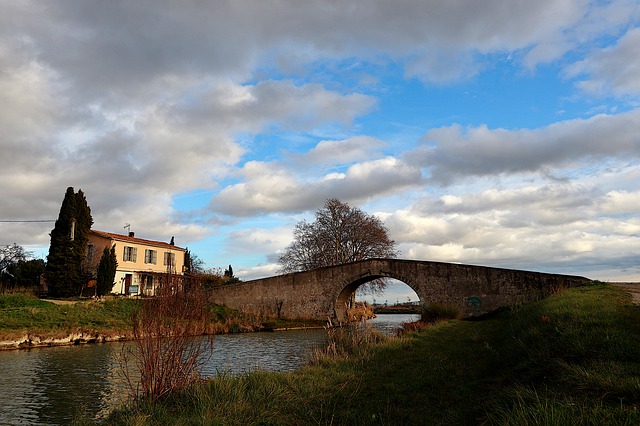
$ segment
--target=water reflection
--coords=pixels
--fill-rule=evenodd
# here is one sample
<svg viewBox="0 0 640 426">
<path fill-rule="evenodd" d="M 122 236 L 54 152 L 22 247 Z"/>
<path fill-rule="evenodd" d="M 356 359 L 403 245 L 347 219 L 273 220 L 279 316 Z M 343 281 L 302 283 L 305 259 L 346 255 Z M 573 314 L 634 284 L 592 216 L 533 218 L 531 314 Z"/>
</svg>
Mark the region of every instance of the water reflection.
<svg viewBox="0 0 640 426">
<path fill-rule="evenodd" d="M 132 343 L 109 343 L 78 346 L 34 349 L 27 351 L 0 351 L 0 424 L 32 425 L 45 424 L 49 425 L 68 424 L 77 416 L 99 418 L 126 400 L 129 390 L 120 369 L 118 361 L 124 345 Z M 283 332 L 242 334 L 215 336 L 213 350 L 202 368 L 204 376 L 213 376 L 223 371 L 235 374 L 258 369 L 273 371 L 292 371 L 305 364 L 309 353 L 325 338 L 324 330 L 301 330 Z M 411 320 L 408 316 L 382 315 L 373 321 L 375 327 L 389 333 L 401 323 Z"/>
<path fill-rule="evenodd" d="M 60 424 L 67 423 L 76 416 L 80 414 L 96 417 L 117 405 L 117 398 L 124 402 L 123 394 L 113 387 L 121 387 L 115 375 L 116 368 L 114 351 L 118 345 L 101 344 L 103 345 L 78 346 L 36 349 L 28 351 L 8 351 L 0 353 L 0 393 L 2 400 L 0 407 L 0 424 Z"/>
</svg>

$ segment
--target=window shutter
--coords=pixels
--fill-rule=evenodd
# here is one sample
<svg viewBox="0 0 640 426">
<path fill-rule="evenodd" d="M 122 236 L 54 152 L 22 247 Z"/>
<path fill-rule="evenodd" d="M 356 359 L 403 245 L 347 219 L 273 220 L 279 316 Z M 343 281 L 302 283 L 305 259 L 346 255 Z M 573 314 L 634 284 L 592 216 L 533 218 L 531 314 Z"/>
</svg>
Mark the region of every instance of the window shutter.
<svg viewBox="0 0 640 426">
<path fill-rule="evenodd" d="M 158 251 L 154 250 L 152 252 L 152 263 L 155 264 L 157 263 L 157 252 Z"/>
<path fill-rule="evenodd" d="M 127 261 L 127 248 L 125 245 L 123 248 L 123 261 Z"/>
<path fill-rule="evenodd" d="M 133 249 L 133 262 L 135 263 L 137 260 L 137 249 L 135 246 Z"/>
</svg>

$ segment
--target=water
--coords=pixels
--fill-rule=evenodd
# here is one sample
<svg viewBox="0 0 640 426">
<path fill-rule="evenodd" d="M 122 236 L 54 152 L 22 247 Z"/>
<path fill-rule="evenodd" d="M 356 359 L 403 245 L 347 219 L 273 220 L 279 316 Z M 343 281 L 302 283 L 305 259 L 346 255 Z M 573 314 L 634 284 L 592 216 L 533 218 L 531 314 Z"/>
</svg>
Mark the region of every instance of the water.
<svg viewBox="0 0 640 426">
<path fill-rule="evenodd" d="M 128 387 L 122 375 L 118 360 L 124 345 L 132 343 L 109 343 L 78 346 L 70 346 L 19 351 L 0 351 L 0 424 L 31 425 L 50 425 L 67 424 L 77 416 L 99 418 L 127 400 Z M 282 332 L 238 334 L 214 336 L 213 351 L 207 359 L 202 371 L 205 376 L 213 376 L 223 371 L 234 374 L 260 369 L 270 371 L 292 371 L 304 365 L 310 352 L 325 338 L 324 330 L 298 330 Z M 395 315 L 381 315 L 371 323 L 388 334 L 403 322 L 411 321 L 419 316 Z"/>
<path fill-rule="evenodd" d="M 403 323 L 416 321 L 420 319 L 421 315 L 419 314 L 382 314 L 371 320 L 372 326 L 386 334 L 392 335 L 395 329 L 399 328 Z"/>
</svg>

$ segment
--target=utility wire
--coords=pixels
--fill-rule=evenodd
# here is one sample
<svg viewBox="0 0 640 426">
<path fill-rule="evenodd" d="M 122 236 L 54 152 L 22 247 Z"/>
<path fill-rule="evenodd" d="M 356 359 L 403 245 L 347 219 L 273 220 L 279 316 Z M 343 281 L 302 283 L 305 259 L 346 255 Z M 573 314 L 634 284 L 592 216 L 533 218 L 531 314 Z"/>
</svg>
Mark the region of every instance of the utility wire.
<svg viewBox="0 0 640 426">
<path fill-rule="evenodd" d="M 41 223 L 54 222 L 57 220 L 0 220 L 0 223 Z"/>
</svg>

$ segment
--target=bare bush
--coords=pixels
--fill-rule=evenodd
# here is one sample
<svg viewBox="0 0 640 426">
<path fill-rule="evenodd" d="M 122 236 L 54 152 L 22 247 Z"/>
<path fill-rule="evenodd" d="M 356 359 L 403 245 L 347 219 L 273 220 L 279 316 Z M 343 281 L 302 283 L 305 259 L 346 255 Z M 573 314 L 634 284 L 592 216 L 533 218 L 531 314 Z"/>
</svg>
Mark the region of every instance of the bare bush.
<svg viewBox="0 0 640 426">
<path fill-rule="evenodd" d="M 187 281 L 182 276 L 167 274 L 166 278 L 155 297 L 143 300 L 140 309 L 132 315 L 132 332 L 135 340 L 133 345 L 127 347 L 123 353 L 122 362 L 125 376 L 129 383 L 132 396 L 153 402 L 176 392 L 192 384 L 200 378 L 200 367 L 206 359 L 206 353 L 211 354 L 213 336 L 208 336 L 206 344 L 200 339 L 193 338 L 206 332 L 209 317 L 206 293 L 202 285 L 196 281 Z M 139 373 L 139 379 L 134 385 L 130 368 L 135 368 Z"/>
</svg>

